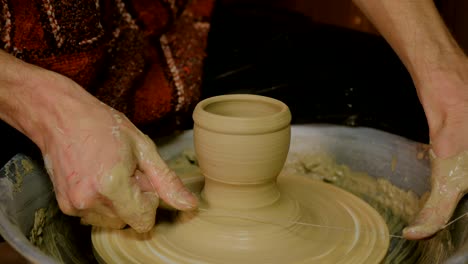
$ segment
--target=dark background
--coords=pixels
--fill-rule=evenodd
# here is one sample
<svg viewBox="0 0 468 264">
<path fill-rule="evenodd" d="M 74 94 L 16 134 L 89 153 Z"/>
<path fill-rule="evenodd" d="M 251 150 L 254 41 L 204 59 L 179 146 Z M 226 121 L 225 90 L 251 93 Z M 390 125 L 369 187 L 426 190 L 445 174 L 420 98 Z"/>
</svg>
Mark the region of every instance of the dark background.
<svg viewBox="0 0 468 264">
<path fill-rule="evenodd" d="M 428 131 L 425 117 L 409 75 L 395 54 L 371 24 L 349 0 L 222 0 L 217 2 L 209 38 L 208 57 L 206 61 L 203 89 L 203 97 L 227 93 L 254 93 L 278 98 L 288 104 L 293 114 L 293 123 L 327 123 L 377 128 L 421 142 L 428 143 Z M 464 15 L 468 9 L 468 0 L 436 0 L 437 5 L 457 39 L 464 47 L 468 47 L 468 16 Z M 28 139 L 7 125 L 0 122 L 0 166 L 19 152 L 35 155 L 39 152 Z"/>
<path fill-rule="evenodd" d="M 259 94 L 277 98 L 288 104 L 293 114 L 293 123 L 328 123 L 378 128 L 422 142 L 427 142 L 428 129 L 422 108 L 419 102 L 411 78 L 397 56 L 385 41 L 362 16 L 347 23 L 333 18 L 331 11 L 344 13 L 341 9 L 327 10 L 328 6 L 323 0 L 323 13 L 330 16 L 318 15 L 325 23 L 312 16 L 320 13 L 305 5 L 301 7 L 305 12 L 297 12 L 298 6 L 284 6 L 284 1 L 231 1 L 223 1 L 217 7 L 213 20 L 208 46 L 204 84 L 204 97 L 220 94 L 242 92 Z M 354 6 L 348 12 L 360 14 Z M 353 21 L 360 21 L 362 27 L 357 26 Z"/>
</svg>

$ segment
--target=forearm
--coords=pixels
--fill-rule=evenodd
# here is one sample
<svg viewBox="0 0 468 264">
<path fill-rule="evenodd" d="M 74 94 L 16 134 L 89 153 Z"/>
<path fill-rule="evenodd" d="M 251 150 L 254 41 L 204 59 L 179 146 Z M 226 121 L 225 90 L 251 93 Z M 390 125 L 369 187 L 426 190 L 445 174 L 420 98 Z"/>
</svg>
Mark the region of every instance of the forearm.
<svg viewBox="0 0 468 264">
<path fill-rule="evenodd" d="M 84 97 L 79 93 L 85 93 L 79 86 L 75 89 L 60 84 L 62 78 L 58 78 L 58 74 L 49 71 L 24 62 L 0 50 L 0 118 L 27 136 L 40 147 L 44 146 L 44 141 L 47 136 L 52 134 L 56 131 L 51 131 L 65 123 L 64 114 L 76 105 L 74 98 L 79 97 Z"/>
<path fill-rule="evenodd" d="M 418 0 L 414 1 L 402 0 L 353 0 L 374 24 L 380 32 L 386 39 L 397 53 L 410 72 L 419 75 L 421 68 L 429 70 L 436 69 L 443 66 L 441 62 L 451 60 L 458 57 L 463 53 L 449 32 L 434 5 L 432 0 Z"/>
<path fill-rule="evenodd" d="M 0 118 L 9 124 L 14 127 L 37 143 L 38 139 L 33 135 L 33 131 L 41 124 L 37 113 L 32 110 L 39 107 L 35 105 L 39 99 L 37 94 L 34 101 L 34 87 L 32 87 L 35 82 L 39 82 L 35 77 L 34 69 L 29 65 L 0 50 Z"/>
<path fill-rule="evenodd" d="M 420 0 L 416 1 L 400 0 L 353 0 L 373 23 L 396 52 L 409 71 L 415 83 L 422 104 L 426 112 L 430 127 L 434 133 L 447 117 L 447 111 L 452 107 L 462 104 L 468 97 L 465 85 L 448 85 L 435 83 L 435 79 L 446 79 L 448 74 L 451 81 L 463 83 L 467 62 L 466 56 L 450 34 L 434 5 L 432 0 Z"/>
</svg>

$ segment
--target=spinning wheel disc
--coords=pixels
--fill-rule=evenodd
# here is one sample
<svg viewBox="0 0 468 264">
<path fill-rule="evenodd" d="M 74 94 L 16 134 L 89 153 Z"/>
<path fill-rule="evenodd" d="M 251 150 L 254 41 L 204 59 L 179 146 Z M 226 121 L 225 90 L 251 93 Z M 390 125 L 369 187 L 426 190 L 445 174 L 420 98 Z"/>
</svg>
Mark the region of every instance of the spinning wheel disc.
<svg viewBox="0 0 468 264">
<path fill-rule="evenodd" d="M 96 255 L 104 263 L 278 263 L 379 263 L 386 254 L 389 243 L 388 230 L 382 217 L 371 207 L 359 198 L 343 190 L 323 182 L 294 175 L 283 175 L 278 178 L 278 187 L 282 194 L 281 198 L 267 209 L 261 209 L 253 212 L 240 210 L 236 211 L 204 210 L 191 217 L 183 213 L 173 222 L 162 222 L 147 234 L 138 234 L 133 229 L 111 230 L 100 228 L 93 228 L 92 240 Z M 201 202 L 201 209 L 209 206 Z"/>
</svg>

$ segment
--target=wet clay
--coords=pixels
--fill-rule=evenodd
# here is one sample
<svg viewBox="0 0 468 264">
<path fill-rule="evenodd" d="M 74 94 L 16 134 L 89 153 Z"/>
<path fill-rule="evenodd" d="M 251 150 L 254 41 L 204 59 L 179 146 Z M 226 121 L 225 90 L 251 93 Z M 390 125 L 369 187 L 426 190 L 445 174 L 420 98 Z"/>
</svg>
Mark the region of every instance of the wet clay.
<svg viewBox="0 0 468 264">
<path fill-rule="evenodd" d="M 357 197 L 333 186 L 319 181 L 298 176 L 289 175 L 278 177 L 278 188 L 282 194 L 280 199 L 270 206 L 251 211 L 227 210 L 212 208 L 202 200 L 201 208 L 206 209 L 195 214 L 181 213 L 174 222 L 160 222 L 151 232 L 140 235 L 131 229 L 114 230 L 95 228 L 92 235 L 94 247 L 101 259 L 106 263 L 163 263 L 169 260 L 175 263 L 312 263 L 378 263 L 386 254 L 389 241 L 387 227 L 377 212 Z M 306 226 L 296 223 L 313 223 L 316 227 Z M 329 226 L 338 228 L 320 228 Z"/>
<path fill-rule="evenodd" d="M 431 150 L 432 178 L 432 184 L 431 192 L 423 208 L 417 218 L 412 225 L 404 230 L 405 237 L 416 238 L 427 237 L 444 228 L 449 221 L 459 201 L 466 193 L 468 189 L 468 152 L 466 151 L 451 158 L 443 159 L 436 157 Z"/>
<path fill-rule="evenodd" d="M 424 197 L 421 202 L 419 197 L 411 191 L 402 190 L 383 178 L 370 176 L 366 173 L 352 170 L 346 165 L 337 163 L 331 154 L 323 152 L 290 152 L 282 173 L 291 174 L 312 179 L 336 186 L 359 197 L 373 207 L 385 220 L 390 234 L 401 235 L 402 230 L 414 217 L 426 199 Z M 36 215 L 35 223 L 30 239 L 45 253 L 52 256 L 60 263 L 94 263 L 94 257 L 87 243 L 80 243 L 76 238 L 87 240 L 90 229 L 79 225 L 75 218 L 62 215 L 54 199 L 49 206 L 45 218 L 41 208 Z M 393 237 L 391 239 L 389 251 L 381 263 L 396 263 L 417 264 L 442 263 L 454 250 L 449 228 L 442 230 L 429 239 L 414 241 Z M 168 165 L 182 179 L 184 183 L 192 192 L 200 193 L 203 188 L 203 177 L 198 166 L 198 161 L 192 148 L 188 148 L 167 161 Z M 157 219 L 158 223 L 171 221 L 174 211 L 168 211 L 161 208 L 171 208 L 161 202 Z M 342 233 L 354 231 L 338 227 L 323 226 L 319 227 L 309 225 L 309 228 L 330 228 L 334 230 L 341 229 Z M 83 258 L 89 255 L 89 259 L 81 261 L 72 261 L 74 256 Z M 267 223 L 275 223 L 274 219 L 262 219 Z M 48 213 L 55 211 L 56 215 Z M 74 247 L 78 251 L 72 251 Z"/>
<path fill-rule="evenodd" d="M 310 151 L 308 152 L 290 152 L 282 173 L 293 174 L 303 177 L 309 178 L 339 187 L 359 197 L 373 207 L 385 220 L 390 234 L 400 235 L 403 228 L 411 222 L 423 203 L 416 194 L 411 191 L 401 189 L 378 175 L 370 176 L 366 173 L 353 170 L 346 165 L 337 163 L 331 154 L 322 151 L 318 152 Z M 31 233 L 35 232 L 43 243 L 39 244 L 35 243 L 44 253 L 55 257 L 59 263 L 94 263 L 94 257 L 88 244 L 78 242 L 76 238 L 87 240 L 91 230 L 81 227 L 74 217 L 67 217 L 61 214 L 56 203 L 52 202 L 47 210 L 56 211 L 57 215 L 51 219 L 46 218 L 44 224 L 36 225 Z M 391 238 L 389 251 L 381 263 L 396 263 L 417 264 L 442 263 L 454 250 L 449 228 L 442 230 L 429 239 L 412 241 L 395 237 Z M 203 188 L 203 178 L 193 148 L 189 147 L 167 161 L 168 165 L 183 181 L 186 186 L 194 193 L 200 193 Z M 158 223 L 171 221 L 174 211 L 163 210 L 170 207 L 161 202 L 157 218 Z M 90 256 L 86 261 L 72 261 L 73 253 L 70 248 L 78 248 L 76 256 Z M 344 232 L 354 232 L 343 228 L 326 226 L 318 227 L 309 225 L 309 228 L 330 228 L 334 230 L 340 229 Z M 38 213 L 35 222 L 44 223 L 43 215 Z M 272 219 L 264 219 L 266 223 L 276 222 Z"/>
<path fill-rule="evenodd" d="M 149 233 L 139 234 L 132 229 L 116 230 L 93 227 L 92 240 L 98 260 L 105 263 L 291 263 L 378 263 L 384 258 L 389 245 L 389 235 L 385 221 L 373 208 L 356 196 L 343 190 L 315 179 L 286 171 L 278 177 L 288 154 L 290 138 L 290 111 L 282 102 L 259 96 L 231 95 L 211 98 L 199 103 L 194 113 L 194 135 L 195 149 L 199 167 L 205 178 L 203 191 L 199 194 L 200 208 L 197 212 L 181 212 L 172 221 L 160 222 Z"/>
<path fill-rule="evenodd" d="M 451 234 L 449 229 L 442 230 L 429 239 L 412 241 L 401 237 L 403 228 L 413 221 L 416 215 L 426 200 L 424 197 L 420 198 L 412 191 L 401 189 L 382 177 L 373 177 L 364 172 L 355 171 L 346 165 L 337 163 L 332 155 L 324 152 L 318 152 L 302 153 L 290 153 L 282 173 L 295 174 L 325 182 L 343 189 L 359 197 L 373 207 L 384 218 L 391 236 L 389 251 L 381 263 L 404 263 L 408 264 L 415 263 L 421 264 L 432 263 L 442 263 L 454 250 L 451 240 Z M 352 231 L 343 229 L 343 233 Z M 371 230 L 368 232 L 380 232 L 377 230 Z"/>
</svg>

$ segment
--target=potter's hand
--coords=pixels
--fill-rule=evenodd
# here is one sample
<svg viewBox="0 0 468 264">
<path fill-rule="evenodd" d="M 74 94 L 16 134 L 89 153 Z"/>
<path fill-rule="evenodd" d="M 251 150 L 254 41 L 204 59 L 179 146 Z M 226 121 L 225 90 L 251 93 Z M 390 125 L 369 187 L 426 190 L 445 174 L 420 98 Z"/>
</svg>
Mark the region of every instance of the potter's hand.
<svg viewBox="0 0 468 264">
<path fill-rule="evenodd" d="M 451 217 L 459 201 L 468 190 L 468 152 L 467 151 L 450 158 L 444 159 L 438 158 L 432 153 L 434 156 L 432 160 L 432 184 L 430 196 L 414 222 L 408 227 L 403 230 L 404 237 L 411 239 L 421 239 L 431 236 L 441 229 L 445 228 Z"/>
<path fill-rule="evenodd" d="M 449 221 L 459 201 L 468 191 L 468 140 L 466 136 L 468 132 L 468 61 L 447 72 L 445 70 L 434 73 L 432 79 L 424 85 L 429 89 L 440 93 L 428 94 L 424 101 L 424 106 L 429 123 L 431 143 L 431 161 L 432 165 L 431 192 L 429 198 L 411 226 L 404 229 L 403 234 L 407 239 L 421 239 L 431 236 L 445 226 Z"/>
<path fill-rule="evenodd" d="M 152 140 L 139 131 L 125 116 L 87 94 L 77 92 L 75 99 L 62 112 L 60 118 L 48 125 L 49 135 L 41 149 L 43 154 L 46 167 L 53 182 L 59 206 L 65 214 L 81 217 L 82 223 L 113 228 L 121 228 L 127 224 L 139 232 L 149 231 L 154 225 L 156 210 L 159 203 L 159 197 L 172 206 L 182 210 L 193 209 L 196 205 L 196 200 L 160 157 Z M 71 90 L 84 90 L 70 80 L 56 75 L 54 81 L 55 85 L 61 85 Z"/>
<path fill-rule="evenodd" d="M 46 167 L 51 177 L 60 208 L 66 214 L 81 217 L 84 223 L 115 228 L 120 228 L 127 224 L 140 232 L 147 231 L 154 225 L 156 210 L 160 198 L 173 207 L 183 210 L 195 208 L 197 201 L 176 176 L 166 165 L 160 157 L 153 142 L 139 131 L 125 116 L 100 102 L 71 80 L 63 76 L 23 62 L 0 50 L 0 118 L 19 130 L 37 144 L 43 154 Z"/>
<path fill-rule="evenodd" d="M 466 136 L 468 132 L 468 61 L 464 53 L 445 25 L 433 1 L 429 0 L 416 1 L 398 0 L 353 0 L 373 23 L 399 56 L 411 75 L 414 82 L 428 121 L 433 152 L 437 158 L 433 162 L 431 195 L 412 226 L 404 230 L 403 236 L 412 239 L 418 239 L 430 236 L 442 228 L 447 222 L 462 195 L 467 191 L 466 161 L 463 152 L 468 150 L 468 140 Z M 448 161 L 447 158 L 458 160 L 457 162 Z"/>
</svg>

